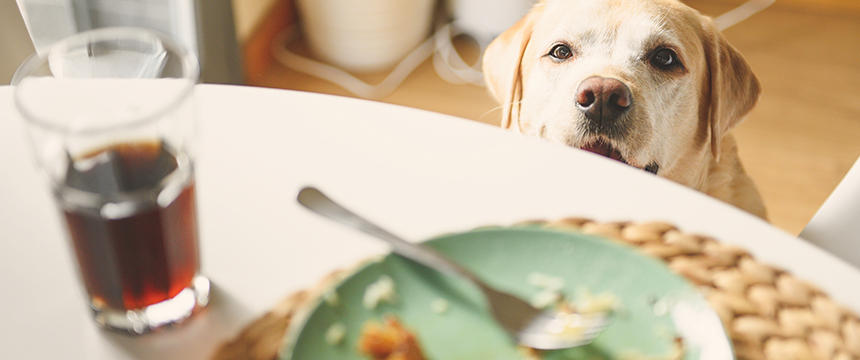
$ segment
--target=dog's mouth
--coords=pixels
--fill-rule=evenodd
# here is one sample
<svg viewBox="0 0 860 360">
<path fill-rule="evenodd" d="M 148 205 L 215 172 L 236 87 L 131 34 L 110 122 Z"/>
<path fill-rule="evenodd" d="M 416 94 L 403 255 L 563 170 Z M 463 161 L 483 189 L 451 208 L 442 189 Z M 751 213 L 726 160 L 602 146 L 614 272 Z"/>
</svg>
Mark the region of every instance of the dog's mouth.
<svg viewBox="0 0 860 360">
<path fill-rule="evenodd" d="M 601 139 L 593 141 L 585 145 L 580 147 L 580 149 L 594 153 L 623 163 L 628 164 L 621 152 L 610 143 Z"/>
<path fill-rule="evenodd" d="M 599 139 L 592 141 L 583 146 L 579 146 L 580 149 L 594 153 L 620 162 L 646 171 L 655 175 L 659 170 L 659 166 L 654 160 L 646 165 L 647 166 L 641 167 L 629 163 L 623 156 L 621 151 L 610 142 L 603 139 Z"/>
</svg>

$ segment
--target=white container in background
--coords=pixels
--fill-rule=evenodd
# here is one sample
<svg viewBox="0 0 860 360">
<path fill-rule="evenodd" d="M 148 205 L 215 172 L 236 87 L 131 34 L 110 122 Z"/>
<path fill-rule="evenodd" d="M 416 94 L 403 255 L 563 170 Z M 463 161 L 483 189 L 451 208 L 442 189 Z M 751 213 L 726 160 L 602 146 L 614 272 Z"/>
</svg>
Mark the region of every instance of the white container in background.
<svg viewBox="0 0 860 360">
<path fill-rule="evenodd" d="M 487 43 L 513 25 L 529 11 L 536 1 L 532 0 L 447 0 L 446 4 L 449 12 L 455 18 L 455 26 L 474 37 L 481 43 Z"/>
<path fill-rule="evenodd" d="M 352 72 L 374 72 L 388 69 L 396 64 L 428 36 L 431 28 L 435 0 L 297 0 L 304 37 L 311 49 L 318 58 L 328 63 Z"/>
</svg>

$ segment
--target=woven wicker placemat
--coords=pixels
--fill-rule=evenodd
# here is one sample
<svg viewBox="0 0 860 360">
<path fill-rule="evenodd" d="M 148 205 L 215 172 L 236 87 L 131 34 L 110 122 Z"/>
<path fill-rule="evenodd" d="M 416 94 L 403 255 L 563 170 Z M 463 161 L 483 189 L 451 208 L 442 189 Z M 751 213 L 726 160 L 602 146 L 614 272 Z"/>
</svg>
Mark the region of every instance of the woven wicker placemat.
<svg viewBox="0 0 860 360">
<path fill-rule="evenodd" d="M 670 224 L 655 222 L 640 223 L 628 222 L 597 222 L 580 218 L 568 218 L 555 221 L 533 221 L 526 224 L 573 230 L 619 240 L 663 261 L 674 271 L 696 284 L 720 317 L 731 338 L 737 359 L 800 360 L 833 360 L 860 359 L 860 317 L 836 304 L 822 291 L 782 270 L 757 262 L 746 250 L 722 243 L 710 237 L 685 233 Z M 214 355 L 213 359 L 234 359 L 265 360 L 275 359 L 290 321 L 296 311 L 344 274 L 343 270 L 328 276 L 312 289 L 297 292 L 289 296 L 267 313 L 247 326 L 233 339 L 222 344 Z"/>
</svg>

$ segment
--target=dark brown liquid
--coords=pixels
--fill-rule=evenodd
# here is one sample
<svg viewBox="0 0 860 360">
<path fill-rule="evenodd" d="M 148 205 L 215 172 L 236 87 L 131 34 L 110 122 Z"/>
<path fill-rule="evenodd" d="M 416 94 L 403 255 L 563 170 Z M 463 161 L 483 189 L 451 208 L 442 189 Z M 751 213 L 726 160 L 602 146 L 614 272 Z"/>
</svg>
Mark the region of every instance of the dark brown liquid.
<svg viewBox="0 0 860 360">
<path fill-rule="evenodd" d="M 77 257 L 83 281 L 94 304 L 115 309 L 137 309 L 172 298 L 189 286 L 199 267 L 197 230 L 194 183 L 191 179 L 190 169 L 181 169 L 176 157 L 157 141 L 119 144 L 92 152 L 75 160 L 68 170 L 64 189 L 59 192 L 60 200 Z M 112 202 L 127 194 L 145 195 L 134 202 L 132 210 L 114 214 L 104 211 L 104 207 L 80 206 L 62 192 L 81 190 Z M 161 204 L 154 200 L 163 191 L 165 183 L 178 182 L 166 186 L 179 186 L 178 195 Z M 178 176 L 180 171 L 188 172 L 187 176 Z"/>
</svg>

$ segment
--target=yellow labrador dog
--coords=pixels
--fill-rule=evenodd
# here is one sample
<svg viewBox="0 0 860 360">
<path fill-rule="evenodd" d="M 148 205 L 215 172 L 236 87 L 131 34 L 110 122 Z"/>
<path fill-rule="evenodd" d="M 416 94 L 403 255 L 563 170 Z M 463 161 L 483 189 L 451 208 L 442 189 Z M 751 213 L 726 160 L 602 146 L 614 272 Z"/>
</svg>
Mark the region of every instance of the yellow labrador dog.
<svg viewBox="0 0 860 360">
<path fill-rule="evenodd" d="M 704 192 L 763 218 L 767 215 L 760 195 L 740 163 L 734 138 L 728 133 L 755 105 L 760 91 L 759 84 L 746 61 L 717 30 L 711 19 L 676 0 L 546 0 L 537 4 L 524 18 L 493 41 L 484 53 L 483 68 L 491 93 L 503 106 L 502 126 L 528 135 L 537 136 L 600 154 Z"/>
</svg>

